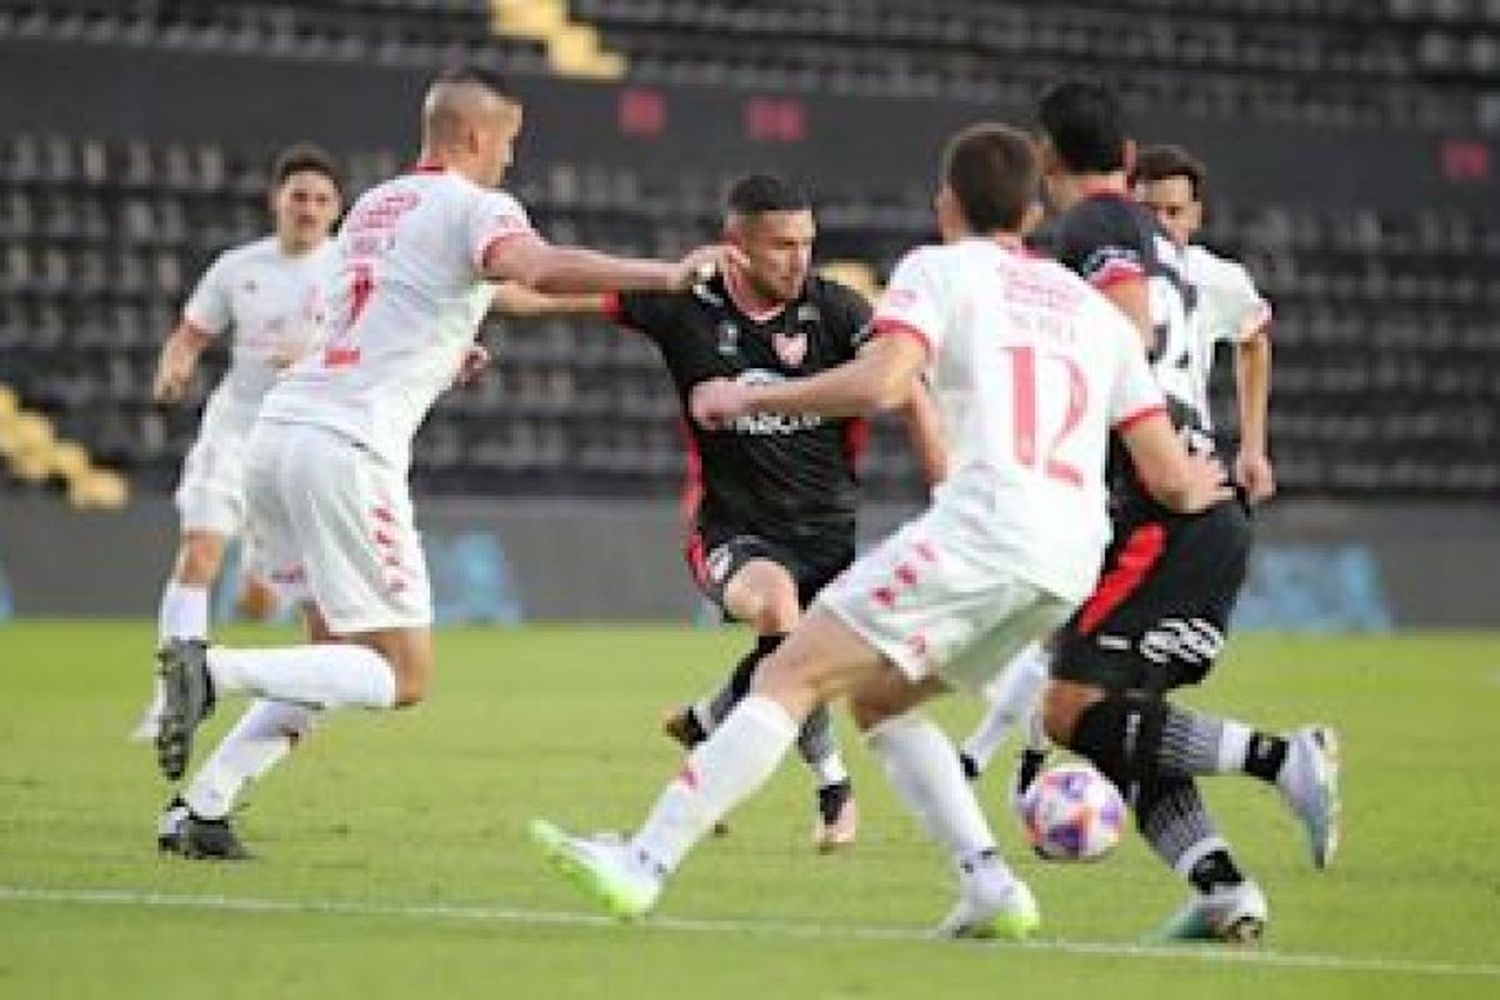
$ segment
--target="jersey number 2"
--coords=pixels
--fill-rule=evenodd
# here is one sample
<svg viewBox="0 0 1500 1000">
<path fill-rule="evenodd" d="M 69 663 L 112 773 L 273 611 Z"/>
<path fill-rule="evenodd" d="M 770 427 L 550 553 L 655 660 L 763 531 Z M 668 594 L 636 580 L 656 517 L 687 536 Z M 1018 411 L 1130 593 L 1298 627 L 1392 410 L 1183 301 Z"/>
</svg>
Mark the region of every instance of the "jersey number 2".
<svg viewBox="0 0 1500 1000">
<path fill-rule="evenodd" d="M 1084 479 L 1077 467 L 1057 457 L 1059 450 L 1081 421 L 1087 409 L 1087 383 L 1075 360 L 1062 355 L 1048 353 L 1038 356 L 1036 349 L 1030 345 L 1004 348 L 1012 356 L 1014 445 L 1016 459 L 1023 466 L 1034 470 L 1039 469 L 1046 476 L 1075 488 L 1083 488 Z M 1039 362 L 1061 365 L 1068 378 L 1068 398 L 1061 425 L 1046 447 L 1044 455 L 1039 455 L 1038 442 L 1037 382 Z"/>
<path fill-rule="evenodd" d="M 353 273 L 349 288 L 349 309 L 324 347 L 324 366 L 328 368 L 344 367 L 357 364 L 360 358 L 360 349 L 354 330 L 369 301 L 374 289 L 373 265 L 366 262 L 353 264 Z"/>
</svg>

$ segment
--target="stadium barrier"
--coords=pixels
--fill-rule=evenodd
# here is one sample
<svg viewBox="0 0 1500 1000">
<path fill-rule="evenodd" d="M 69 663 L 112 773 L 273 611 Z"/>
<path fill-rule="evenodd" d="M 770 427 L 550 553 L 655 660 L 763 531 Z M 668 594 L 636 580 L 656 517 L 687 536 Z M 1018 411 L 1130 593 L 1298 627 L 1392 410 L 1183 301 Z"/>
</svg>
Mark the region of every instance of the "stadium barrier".
<svg viewBox="0 0 1500 1000">
<path fill-rule="evenodd" d="M 682 536 L 670 501 L 418 499 L 419 515 L 440 622 L 601 621 L 706 622 L 700 599 L 690 584 L 682 557 Z M 1394 628 L 1500 628 L 1500 522 L 1485 505 L 1361 505 L 1287 501 L 1262 514 L 1249 580 L 1238 613 L 1240 627 L 1294 631 L 1382 631 Z M 175 548 L 175 513 L 166 498 L 141 497 L 121 512 L 77 512 L 47 496 L 6 496 L 0 510 L 0 612 L 27 617 L 150 617 Z M 893 506 L 876 506 L 865 515 L 866 538 L 880 537 L 908 512 Z M 215 606 L 233 608 L 236 574 L 232 570 Z"/>
</svg>

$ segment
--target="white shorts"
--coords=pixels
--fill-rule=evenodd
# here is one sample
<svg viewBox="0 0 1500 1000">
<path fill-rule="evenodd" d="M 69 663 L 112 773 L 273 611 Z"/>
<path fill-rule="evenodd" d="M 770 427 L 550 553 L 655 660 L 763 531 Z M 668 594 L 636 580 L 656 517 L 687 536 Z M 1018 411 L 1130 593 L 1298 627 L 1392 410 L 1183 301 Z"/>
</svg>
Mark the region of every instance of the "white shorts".
<svg viewBox="0 0 1500 1000">
<path fill-rule="evenodd" d="M 194 530 L 212 531 L 227 537 L 237 535 L 243 526 L 245 517 L 244 484 L 246 452 L 252 420 L 215 419 L 213 413 L 207 413 L 198 437 L 186 457 L 179 486 L 174 496 L 183 532 Z"/>
<path fill-rule="evenodd" d="M 432 603 L 427 569 L 404 476 L 382 463 L 356 442 L 332 430 L 314 426 L 259 421 L 251 435 L 246 474 L 247 533 L 263 573 L 285 600 L 312 600 L 334 633 L 349 634 L 387 629 L 425 627 L 432 623 Z"/>
<path fill-rule="evenodd" d="M 1076 603 L 1048 592 L 1011 571 L 995 551 L 973 542 L 972 533 L 946 510 L 934 507 L 857 560 L 845 573 L 823 590 L 816 600 L 877 649 L 913 683 L 934 676 L 977 693 L 1027 644 L 1060 626 L 1070 615 Z"/>
</svg>

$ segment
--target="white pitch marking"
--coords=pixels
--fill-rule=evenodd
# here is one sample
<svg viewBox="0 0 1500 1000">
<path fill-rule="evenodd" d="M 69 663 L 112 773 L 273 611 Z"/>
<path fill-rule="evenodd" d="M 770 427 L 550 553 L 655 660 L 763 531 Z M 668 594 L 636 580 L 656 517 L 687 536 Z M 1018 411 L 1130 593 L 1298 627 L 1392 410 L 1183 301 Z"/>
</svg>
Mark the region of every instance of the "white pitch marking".
<svg viewBox="0 0 1500 1000">
<path fill-rule="evenodd" d="M 148 890 L 103 888 L 55 888 L 0 885 L 0 902 L 214 910 L 256 913 L 294 913 L 351 916 L 387 916 L 520 924 L 604 928 L 622 926 L 619 922 L 603 915 L 476 905 L 284 899 L 160 893 Z M 994 943 L 992 947 L 1099 957 L 1153 960 L 1181 960 L 1341 972 L 1393 973 L 1418 976 L 1500 979 L 1500 964 L 1455 962 L 1277 952 L 1269 949 L 1207 946 L 1166 946 L 1039 939 L 1024 943 Z M 655 916 L 630 926 L 645 931 L 758 935 L 794 939 L 932 942 L 926 930 L 904 926 L 828 925 L 773 921 Z"/>
</svg>

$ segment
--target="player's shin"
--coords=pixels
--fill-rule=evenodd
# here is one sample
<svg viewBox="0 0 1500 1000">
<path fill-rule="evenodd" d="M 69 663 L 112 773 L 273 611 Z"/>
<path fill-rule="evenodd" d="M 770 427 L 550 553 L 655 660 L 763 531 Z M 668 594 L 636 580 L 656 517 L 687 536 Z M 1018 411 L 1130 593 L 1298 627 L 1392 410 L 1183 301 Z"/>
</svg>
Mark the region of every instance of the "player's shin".
<svg viewBox="0 0 1500 1000">
<path fill-rule="evenodd" d="M 867 743 L 880 760 L 891 783 L 906 806 L 917 816 L 928 835 L 950 852 L 960 868 L 994 852 L 995 842 L 991 829 L 962 772 L 951 743 L 935 723 L 918 711 L 909 711 L 879 722 L 867 732 Z"/>
<path fill-rule="evenodd" d="M 986 688 L 985 693 L 989 707 L 983 720 L 962 746 L 963 757 L 969 762 L 976 774 L 983 772 L 1011 728 L 1033 710 L 1049 673 L 1050 659 L 1040 643 L 1033 643 L 1012 659 L 999 676 Z"/>
<path fill-rule="evenodd" d="M 707 741 L 695 749 L 675 779 L 664 789 L 631 845 L 666 874 L 676 869 L 689 851 L 723 816 L 764 784 L 792 745 L 799 724 L 780 703 L 763 695 L 751 694 L 743 700 Z"/>
<path fill-rule="evenodd" d="M 219 819 L 227 816 L 246 783 L 260 777 L 282 760 L 299 739 L 310 731 L 315 724 L 316 712 L 305 707 L 276 701 L 256 700 L 245 712 L 193 778 L 183 796 L 187 805 L 195 816 L 206 819 Z"/>
</svg>

